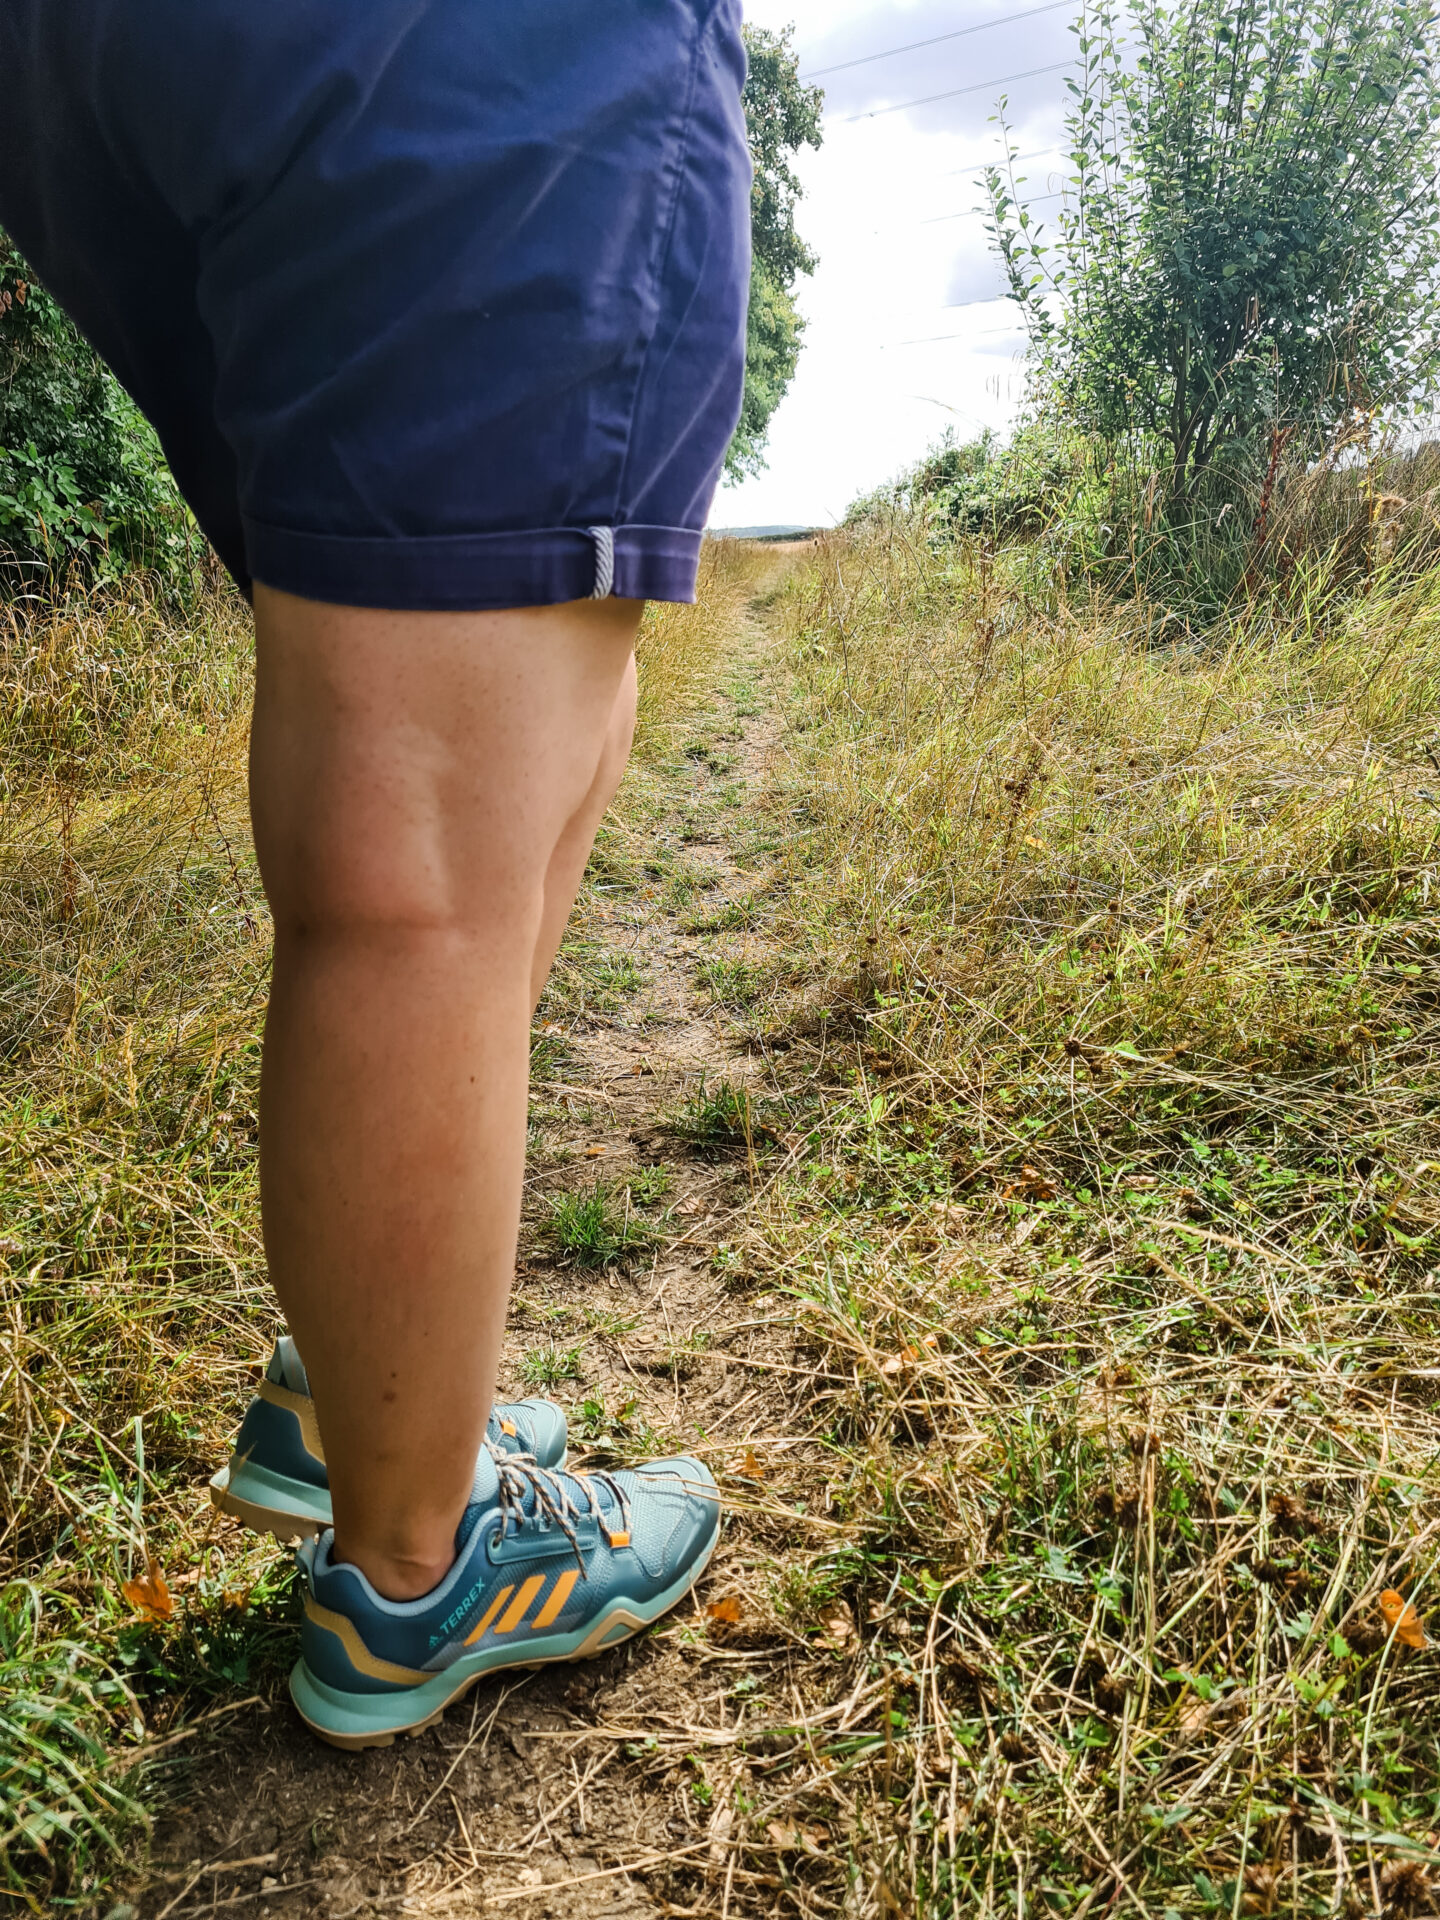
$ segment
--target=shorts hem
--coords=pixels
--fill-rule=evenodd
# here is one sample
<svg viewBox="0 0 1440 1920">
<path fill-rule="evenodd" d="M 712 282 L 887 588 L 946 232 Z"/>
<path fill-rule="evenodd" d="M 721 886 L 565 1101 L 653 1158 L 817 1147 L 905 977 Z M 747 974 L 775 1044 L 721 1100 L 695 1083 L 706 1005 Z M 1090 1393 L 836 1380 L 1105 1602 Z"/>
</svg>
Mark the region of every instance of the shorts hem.
<svg viewBox="0 0 1440 1920">
<path fill-rule="evenodd" d="M 403 611 L 476 611 L 559 604 L 594 597 L 603 580 L 608 547 L 613 553 L 611 596 L 693 604 L 703 532 L 694 529 L 625 525 L 612 528 L 610 543 L 596 537 L 604 530 L 565 528 L 422 537 L 344 536 L 297 531 L 246 518 L 244 525 L 247 566 L 253 578 L 277 590 L 325 603 Z"/>
</svg>

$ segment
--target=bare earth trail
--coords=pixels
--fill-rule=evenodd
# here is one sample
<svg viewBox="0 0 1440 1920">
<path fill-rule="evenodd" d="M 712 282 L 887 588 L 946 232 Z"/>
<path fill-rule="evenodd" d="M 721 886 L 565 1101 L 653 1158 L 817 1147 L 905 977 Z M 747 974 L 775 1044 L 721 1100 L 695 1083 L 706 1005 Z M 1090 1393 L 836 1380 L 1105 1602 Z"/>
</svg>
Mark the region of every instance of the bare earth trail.
<svg viewBox="0 0 1440 1920">
<path fill-rule="evenodd" d="M 791 1336 L 732 1276 L 728 1242 L 739 1232 L 756 1173 L 744 1143 L 687 1139 L 673 1122 L 687 1113 L 700 1132 L 715 1089 L 764 1086 L 764 1059 L 747 1051 L 719 1001 L 763 940 L 763 894 L 772 860 L 760 798 L 778 727 L 768 705 L 764 631 L 753 622 L 689 748 L 642 777 L 644 822 L 623 802 L 542 1017 L 532 1097 L 531 1155 L 520 1264 L 501 1389 L 549 1392 L 572 1408 L 572 1459 L 597 1463 L 683 1446 L 707 1458 L 731 1496 L 722 1544 L 696 1596 L 654 1632 L 595 1661 L 481 1684 L 430 1733 L 361 1755 L 339 1754 L 307 1737 L 282 1690 L 223 1719 L 181 1775 L 156 1830 L 148 1880 L 128 1896 L 144 1920 L 187 1920 L 217 1912 L 339 1920 L 378 1911 L 568 1917 L 727 1914 L 766 1896 L 728 1842 L 747 1761 L 734 1732 L 750 1707 L 789 1699 L 787 1639 L 733 1629 L 706 1613 L 785 1549 L 788 1529 L 755 1464 L 785 1444 Z M 642 1250 L 602 1267 L 584 1265 L 556 1228 L 556 1199 L 596 1194 Z"/>
</svg>

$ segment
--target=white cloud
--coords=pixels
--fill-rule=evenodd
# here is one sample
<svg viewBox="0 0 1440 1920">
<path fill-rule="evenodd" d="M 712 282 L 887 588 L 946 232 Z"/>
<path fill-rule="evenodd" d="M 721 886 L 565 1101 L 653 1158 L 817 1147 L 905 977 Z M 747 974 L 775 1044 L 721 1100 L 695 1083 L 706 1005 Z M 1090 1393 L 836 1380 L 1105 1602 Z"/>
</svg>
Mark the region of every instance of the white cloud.
<svg viewBox="0 0 1440 1920">
<path fill-rule="evenodd" d="M 962 437 L 1008 424 L 1023 390 L 1019 335 L 986 242 L 975 176 L 996 149 L 995 94 L 987 88 L 924 108 L 853 120 L 844 117 L 1068 57 L 1068 8 L 1014 23 L 1010 7 L 992 30 L 827 77 L 826 145 L 802 156 L 798 168 L 807 192 L 798 212 L 801 231 L 821 257 L 817 274 L 798 289 L 807 329 L 797 378 L 772 423 L 767 472 L 718 494 L 712 518 L 717 525 L 832 521 L 861 492 L 877 485 L 917 458 L 948 424 Z M 794 22 L 802 72 L 972 23 L 942 1 L 747 0 L 747 18 L 773 30 Z M 1021 152 L 1040 152 L 1023 166 L 1034 192 L 1046 191 L 1066 97 L 1060 72 L 1010 86 L 1010 116 Z"/>
</svg>

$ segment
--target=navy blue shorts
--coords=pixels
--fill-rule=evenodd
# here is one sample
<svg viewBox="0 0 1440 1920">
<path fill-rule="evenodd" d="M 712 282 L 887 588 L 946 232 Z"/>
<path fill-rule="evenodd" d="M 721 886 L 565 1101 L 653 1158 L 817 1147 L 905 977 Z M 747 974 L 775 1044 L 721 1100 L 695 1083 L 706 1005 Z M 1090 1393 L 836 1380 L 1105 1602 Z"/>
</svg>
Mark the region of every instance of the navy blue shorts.
<svg viewBox="0 0 1440 1920">
<path fill-rule="evenodd" d="M 154 424 L 182 491 L 231 573 L 316 600 L 402 609 L 478 609 L 554 603 L 599 594 L 691 600 L 702 531 L 741 400 L 749 259 L 750 166 L 741 98 L 745 63 L 735 0 L 0 0 L 0 222 Z"/>
</svg>

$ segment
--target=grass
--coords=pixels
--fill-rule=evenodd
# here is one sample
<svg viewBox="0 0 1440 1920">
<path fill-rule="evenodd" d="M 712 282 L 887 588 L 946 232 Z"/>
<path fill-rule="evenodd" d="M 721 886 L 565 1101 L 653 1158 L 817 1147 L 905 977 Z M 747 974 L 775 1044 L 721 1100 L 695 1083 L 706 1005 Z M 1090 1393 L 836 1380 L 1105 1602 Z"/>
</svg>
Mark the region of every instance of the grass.
<svg viewBox="0 0 1440 1920">
<path fill-rule="evenodd" d="M 526 1387 L 543 1392 L 582 1377 L 581 1350 L 579 1346 L 562 1347 L 552 1340 L 547 1346 L 528 1350 L 522 1357 L 520 1365 L 521 1379 Z"/>
<path fill-rule="evenodd" d="M 763 826 L 768 876 L 743 967 L 711 982 L 781 1078 L 778 1092 L 708 1079 L 666 1123 L 699 1154 L 748 1153 L 757 1196 L 711 1262 L 798 1344 L 787 1444 L 738 1461 L 728 1483 L 746 1518 L 744 1631 L 784 1655 L 781 1692 L 745 1673 L 732 1693 L 736 1764 L 697 1747 L 684 1764 L 684 1801 L 727 1810 L 735 1899 L 798 1915 L 1338 1915 L 1427 1911 L 1440 1847 L 1435 1652 L 1406 1646 L 1377 1602 L 1391 1588 L 1431 1614 L 1439 1524 L 1436 1318 L 1440 780 L 1436 722 L 1440 575 L 1378 566 L 1346 591 L 1253 598 L 1200 634 L 1140 599 L 1112 605 L 1022 546 L 932 546 L 902 518 L 820 544 L 774 604 L 782 730 Z M 288 1646 L 292 1585 L 271 1549 L 207 1531 L 199 1498 L 276 1328 L 261 1257 L 252 1149 L 267 928 L 243 819 L 248 640 L 242 609 L 222 598 L 179 625 L 139 594 L 12 615 L 3 640 L 0 1111 L 5 1589 L 0 1674 L 0 1863 L 9 1891 L 57 1913 L 94 1906 L 156 1780 L 155 1745 L 271 1670 Z M 727 550 L 707 558 L 709 605 L 650 616 L 643 641 L 641 750 L 592 872 L 593 902 L 654 887 L 685 907 L 689 869 L 640 849 L 663 767 L 705 731 L 728 623 L 774 562 Z M 649 1245 L 665 1190 L 635 1181 L 562 1196 L 549 1228 L 562 1257 L 603 1267 Z M 618 1458 L 654 1448 L 627 1403 L 584 1405 L 581 1431 Z M 169 1586 L 169 1616 L 140 1619 L 122 1589 L 154 1557 Z M 558 1337 L 531 1349 L 526 1382 L 574 1379 L 575 1349 Z M 564 1076 L 564 1035 L 541 1032 L 539 1071 Z M 678 1378 L 703 1356 L 682 1338 L 661 1359 Z"/>
<path fill-rule="evenodd" d="M 633 1210 L 631 1189 L 597 1185 L 589 1190 L 564 1193 L 551 1197 L 545 1231 L 560 1256 L 576 1265 L 596 1269 L 623 1264 L 656 1245 L 655 1224 Z"/>
<path fill-rule="evenodd" d="M 636 753 L 643 768 L 678 752 L 697 715 L 709 709 L 719 675 L 734 651 L 736 629 L 746 621 L 750 600 L 784 572 L 784 558 L 744 543 L 708 541 L 703 549 L 695 608 L 653 602 L 647 609 L 637 648 L 640 676 Z M 703 759 L 712 751 L 704 744 L 696 749 Z"/>
<path fill-rule="evenodd" d="M 249 843 L 244 782 L 252 662 L 248 612 L 228 592 L 198 603 L 183 619 L 136 581 L 108 595 L 0 607 L 0 1473 L 6 1620 L 25 1623 L 0 1653 L 0 1887 L 57 1914 L 96 1905 L 160 1772 L 142 1758 L 215 1700 L 249 1690 L 294 1648 L 288 1563 L 268 1546 L 208 1528 L 203 1484 L 224 1454 L 278 1321 L 265 1281 L 254 1159 L 259 1048 L 268 973 L 268 920 Z M 711 692 L 715 661 L 757 564 L 734 544 L 705 557 L 706 605 L 650 613 L 640 647 L 641 744 L 625 806 L 643 811 L 651 765 L 672 752 Z M 153 1553 L 173 1602 L 167 1620 L 139 1621 L 121 1588 Z M 622 835 L 610 834 L 597 852 L 596 885 L 630 884 Z M 564 1035 L 541 1035 L 536 1077 L 564 1077 Z M 634 985 L 621 964 L 599 991 L 618 996 Z M 632 1247 L 646 1230 L 634 1221 L 620 1235 Z"/>
<path fill-rule="evenodd" d="M 778 1807 L 754 1809 L 755 1865 L 786 1835 L 797 1913 L 829 1901 L 866 1914 L 1315 1914 L 1429 1910 L 1440 1852 L 1434 1652 L 1412 1652 L 1388 1630 L 1381 1591 L 1432 1605 L 1439 1522 L 1436 1322 L 1439 884 L 1435 763 L 1440 580 L 1422 571 L 1310 609 L 1252 603 L 1202 639 L 1170 646 L 1156 608 L 1078 601 L 1025 550 L 931 549 L 901 525 L 828 542 L 782 608 L 790 698 L 773 811 L 789 824 L 766 1017 L 812 1151 L 771 1184 L 742 1252 L 797 1324 L 810 1377 L 809 1454 L 787 1470 L 783 1497 L 829 1517 L 827 1544 L 775 1576 L 775 1616 L 822 1645 Z M 803 1728 L 871 1690 L 844 1739 Z"/>
<path fill-rule="evenodd" d="M 754 1127 L 751 1098 L 748 1090 L 725 1079 L 713 1079 L 703 1076 L 698 1086 L 666 1120 L 667 1130 L 703 1157 L 710 1157 L 746 1147 L 753 1137 Z"/>
</svg>

